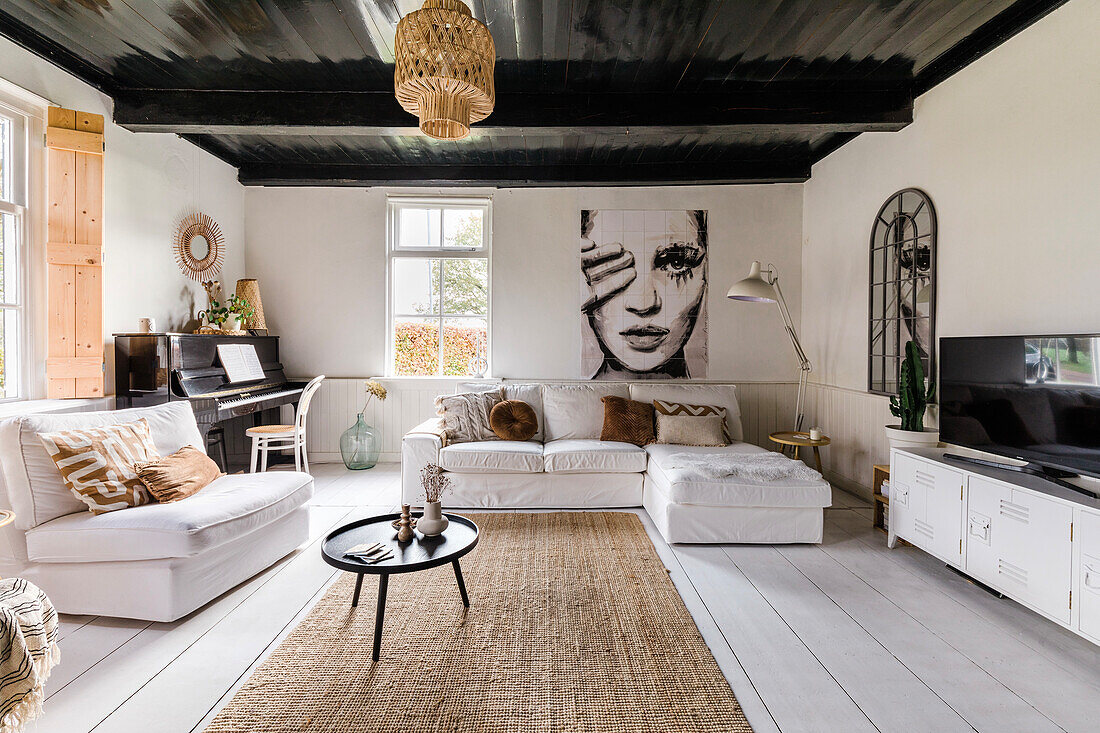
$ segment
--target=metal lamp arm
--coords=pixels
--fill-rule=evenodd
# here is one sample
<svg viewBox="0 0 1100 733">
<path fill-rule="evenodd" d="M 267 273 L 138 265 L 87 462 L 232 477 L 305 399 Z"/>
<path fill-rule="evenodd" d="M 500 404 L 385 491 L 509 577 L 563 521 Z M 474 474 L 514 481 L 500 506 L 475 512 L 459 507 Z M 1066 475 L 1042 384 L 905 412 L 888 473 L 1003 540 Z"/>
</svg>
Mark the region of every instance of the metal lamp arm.
<svg viewBox="0 0 1100 733">
<path fill-rule="evenodd" d="M 800 363 L 800 372 L 796 406 L 795 431 L 802 431 L 804 419 L 804 406 L 807 376 L 812 369 L 812 365 L 801 345 L 792 319 L 779 283 L 779 277 L 775 267 L 769 263 L 766 273 L 767 281 L 774 289 L 777 295 L 777 303 L 784 325 Z"/>
</svg>

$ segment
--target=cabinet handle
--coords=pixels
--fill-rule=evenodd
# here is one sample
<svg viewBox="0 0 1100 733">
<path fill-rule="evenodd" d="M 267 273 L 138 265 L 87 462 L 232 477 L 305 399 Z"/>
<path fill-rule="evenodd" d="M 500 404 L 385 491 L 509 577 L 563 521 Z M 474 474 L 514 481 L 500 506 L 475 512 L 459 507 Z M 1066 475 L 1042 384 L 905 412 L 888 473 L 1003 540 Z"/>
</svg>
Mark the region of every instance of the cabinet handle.
<svg viewBox="0 0 1100 733">
<path fill-rule="evenodd" d="M 1100 568 L 1090 564 L 1086 564 L 1083 582 L 1085 588 L 1095 590 L 1100 590 Z"/>
</svg>

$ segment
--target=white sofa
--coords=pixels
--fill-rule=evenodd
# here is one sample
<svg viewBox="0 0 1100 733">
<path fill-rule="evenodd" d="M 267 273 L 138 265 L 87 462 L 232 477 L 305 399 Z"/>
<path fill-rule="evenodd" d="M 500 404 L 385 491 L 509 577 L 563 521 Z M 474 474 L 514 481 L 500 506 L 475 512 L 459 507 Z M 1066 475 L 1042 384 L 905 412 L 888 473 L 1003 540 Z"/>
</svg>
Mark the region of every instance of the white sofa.
<svg viewBox="0 0 1100 733">
<path fill-rule="evenodd" d="M 644 506 L 668 543 L 818 543 L 822 539 L 823 509 L 831 505 L 831 488 L 823 478 L 762 482 L 739 478 L 697 479 L 688 470 L 668 468 L 669 457 L 676 453 L 764 452 L 764 448 L 744 443 L 736 388 L 731 385 L 619 383 L 580 384 L 504 384 L 504 397 L 530 403 L 538 417 L 539 431 L 531 441 L 487 441 L 443 446 L 433 419 L 405 434 L 402 445 L 402 501 L 414 505 L 422 502 L 418 471 L 429 462 L 439 464 L 450 477 L 453 491 L 444 498 L 445 506 L 457 508 L 604 508 Z M 640 448 L 629 443 L 599 441 L 603 420 L 601 396 L 614 395 L 641 401 L 663 400 L 725 407 L 732 444 L 725 447 L 697 447 L 655 444 Z M 459 385 L 458 390 L 495 389 L 502 385 Z"/>
<path fill-rule="evenodd" d="M 187 499 L 167 504 L 156 503 L 94 515 L 66 489 L 57 469 L 37 437 L 36 433 L 129 422 L 146 417 L 158 451 L 165 456 L 188 444 L 205 451 L 190 403 L 173 402 L 161 405 L 116 411 L 29 415 L 0 421 L 0 459 L 3 481 L 0 504 L 16 513 L 15 522 L 1 530 L 8 574 L 17 574 L 42 587 L 60 612 L 170 621 L 180 618 L 286 556 L 309 537 L 308 502 L 313 492 L 313 480 L 307 473 L 283 472 L 225 475 Z"/>
</svg>

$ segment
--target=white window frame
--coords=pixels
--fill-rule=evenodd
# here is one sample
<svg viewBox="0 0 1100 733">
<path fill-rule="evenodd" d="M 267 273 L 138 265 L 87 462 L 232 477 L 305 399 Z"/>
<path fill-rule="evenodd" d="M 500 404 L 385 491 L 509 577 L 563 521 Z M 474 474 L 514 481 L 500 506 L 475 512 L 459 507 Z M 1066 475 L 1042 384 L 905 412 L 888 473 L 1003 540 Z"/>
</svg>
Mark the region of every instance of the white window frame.
<svg viewBox="0 0 1100 733">
<path fill-rule="evenodd" d="M 492 200 L 490 196 L 464 197 L 438 196 L 387 196 L 386 334 L 387 338 L 385 374 L 390 377 L 405 379 L 471 379 L 474 375 L 397 375 L 395 368 L 395 319 L 403 317 L 429 319 L 417 314 L 399 314 L 394 312 L 394 261 L 402 258 L 425 259 L 487 259 L 488 297 L 486 307 L 486 379 L 492 374 L 492 259 L 491 249 L 492 229 Z M 445 247 L 441 244 L 437 247 L 400 247 L 400 211 L 405 208 L 463 209 L 482 209 L 483 215 L 481 246 L 469 248 Z M 440 312 L 435 316 L 439 325 L 439 363 L 442 370 L 443 322 L 446 317 L 461 317 L 467 314 L 445 314 L 442 305 L 442 293 L 445 286 L 444 271 L 440 272 Z M 440 216 L 440 227 L 444 225 Z"/>
<path fill-rule="evenodd" d="M 5 339 L 11 338 L 14 343 L 15 360 L 10 359 L 10 348 L 5 351 L 5 377 L 8 387 L 5 396 L 0 397 L 0 403 L 22 401 L 30 397 L 33 356 L 35 348 L 29 327 L 30 264 L 31 256 L 31 223 L 28 204 L 31 198 L 31 131 L 36 127 L 34 116 L 5 85 L 0 85 L 0 116 L 12 122 L 11 138 L 12 196 L 7 199 L 0 199 L 0 213 L 14 216 L 16 235 L 15 248 L 14 294 L 7 288 L 0 306 L 0 318 L 5 318 L 8 311 L 16 312 L 17 329 L 15 334 L 5 333 Z M 4 266 L 7 274 L 10 263 L 5 261 Z"/>
</svg>

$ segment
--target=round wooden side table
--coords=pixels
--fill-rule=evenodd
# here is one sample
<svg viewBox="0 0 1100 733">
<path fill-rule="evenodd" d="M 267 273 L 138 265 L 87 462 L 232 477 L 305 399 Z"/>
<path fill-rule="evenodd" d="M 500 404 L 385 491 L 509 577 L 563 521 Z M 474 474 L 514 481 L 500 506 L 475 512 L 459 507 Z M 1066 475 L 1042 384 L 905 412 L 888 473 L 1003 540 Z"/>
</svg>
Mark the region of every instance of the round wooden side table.
<svg viewBox="0 0 1100 733">
<path fill-rule="evenodd" d="M 812 447 L 818 472 L 823 474 L 819 448 L 831 444 L 831 438 L 824 436 L 818 440 L 812 440 L 808 432 L 790 431 L 780 431 L 769 434 L 770 440 L 781 445 L 794 446 L 794 459 L 799 459 L 800 448 Z"/>
</svg>

